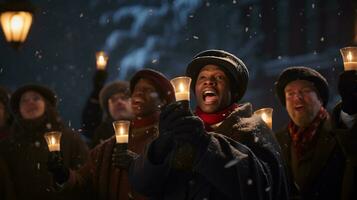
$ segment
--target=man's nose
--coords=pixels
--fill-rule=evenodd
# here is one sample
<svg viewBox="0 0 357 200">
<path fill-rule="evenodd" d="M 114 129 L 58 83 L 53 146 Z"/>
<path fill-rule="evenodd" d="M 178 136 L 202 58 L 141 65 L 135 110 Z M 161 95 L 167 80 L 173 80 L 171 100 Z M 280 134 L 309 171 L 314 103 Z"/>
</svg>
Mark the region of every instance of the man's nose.
<svg viewBox="0 0 357 200">
<path fill-rule="evenodd" d="M 206 85 L 216 85 L 216 83 L 217 83 L 215 78 L 214 77 L 210 77 L 206 79 L 204 83 Z"/>
</svg>

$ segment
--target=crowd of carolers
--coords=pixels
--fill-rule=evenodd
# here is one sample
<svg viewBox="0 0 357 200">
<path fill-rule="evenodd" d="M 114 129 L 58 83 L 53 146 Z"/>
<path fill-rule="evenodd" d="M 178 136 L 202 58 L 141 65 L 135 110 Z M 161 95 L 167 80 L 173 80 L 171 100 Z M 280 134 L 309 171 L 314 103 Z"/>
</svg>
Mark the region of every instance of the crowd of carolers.
<svg viewBox="0 0 357 200">
<path fill-rule="evenodd" d="M 290 122 L 280 131 L 274 133 L 260 117 L 254 114 L 251 103 L 239 103 L 246 91 L 249 75 L 248 69 L 240 59 L 230 53 L 220 50 L 207 50 L 196 55 L 187 66 L 186 75 L 192 78 L 191 88 L 196 99 L 197 107 L 189 109 L 186 101 L 176 101 L 173 87 L 165 75 L 155 70 L 145 69 L 136 72 L 129 82 L 117 81 L 104 85 L 107 75 L 105 70 L 98 70 L 94 77 L 94 89 L 82 113 L 84 139 L 64 124 L 57 111 L 57 97 L 54 91 L 44 85 L 28 84 L 18 88 L 12 93 L 4 88 L 0 88 L 0 200 L 29 199 L 67 199 L 136 200 L 146 199 L 165 200 L 209 200 L 242 199 L 246 200 L 323 199 L 347 200 L 357 199 L 357 71 L 345 71 L 338 76 L 338 91 L 342 99 L 331 112 L 326 111 L 329 95 L 328 81 L 318 72 L 308 67 L 287 67 L 277 78 L 275 89 L 278 98 L 290 117 Z M 124 148 L 116 143 L 112 122 L 118 120 L 131 120 L 128 147 Z M 61 152 L 49 152 L 44 136 L 47 131 L 62 131 Z"/>
</svg>

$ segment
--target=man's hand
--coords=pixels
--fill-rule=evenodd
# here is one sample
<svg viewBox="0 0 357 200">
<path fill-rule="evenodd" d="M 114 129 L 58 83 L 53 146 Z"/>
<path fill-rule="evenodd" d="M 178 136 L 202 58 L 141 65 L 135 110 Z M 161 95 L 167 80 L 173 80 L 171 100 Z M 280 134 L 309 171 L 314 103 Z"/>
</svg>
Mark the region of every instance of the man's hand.
<svg viewBox="0 0 357 200">
<path fill-rule="evenodd" d="M 112 157 L 112 165 L 117 168 L 126 169 L 128 169 L 132 161 L 138 157 L 138 154 L 135 153 L 127 149 L 127 145 L 125 144 L 116 144 L 113 150 Z"/>
</svg>

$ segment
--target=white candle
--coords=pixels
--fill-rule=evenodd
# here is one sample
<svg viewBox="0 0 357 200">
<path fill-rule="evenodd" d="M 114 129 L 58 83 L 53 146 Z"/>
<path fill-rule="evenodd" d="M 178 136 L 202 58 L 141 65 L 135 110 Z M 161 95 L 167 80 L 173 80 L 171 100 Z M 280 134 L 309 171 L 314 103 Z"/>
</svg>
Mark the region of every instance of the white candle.
<svg viewBox="0 0 357 200">
<path fill-rule="evenodd" d="M 272 128 L 272 115 L 273 109 L 271 108 L 264 108 L 260 109 L 254 112 L 255 114 L 259 115 L 262 119 L 268 126 L 271 130 Z"/>
<path fill-rule="evenodd" d="M 176 101 L 189 100 L 190 98 L 190 88 L 191 78 L 187 77 L 179 77 L 172 79 L 171 82 L 173 86 L 175 91 L 175 95 Z"/>
<path fill-rule="evenodd" d="M 117 121 L 113 122 L 113 126 L 115 131 L 116 142 L 119 143 L 128 143 L 129 135 L 129 131 L 130 121 L 120 120 L 121 121 Z"/>
<path fill-rule="evenodd" d="M 60 146 L 61 132 L 53 131 L 51 132 L 45 133 L 44 136 L 45 138 L 50 152 L 55 151 L 60 151 Z"/>
<path fill-rule="evenodd" d="M 357 47 L 345 47 L 340 50 L 343 59 L 344 65 L 344 70 L 347 71 L 353 70 L 357 70 Z"/>
</svg>

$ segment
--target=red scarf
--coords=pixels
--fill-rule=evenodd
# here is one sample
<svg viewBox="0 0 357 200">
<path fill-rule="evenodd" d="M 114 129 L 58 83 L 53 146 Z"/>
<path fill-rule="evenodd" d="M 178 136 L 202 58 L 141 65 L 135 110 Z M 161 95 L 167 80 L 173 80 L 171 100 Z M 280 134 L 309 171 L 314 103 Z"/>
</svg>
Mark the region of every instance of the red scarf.
<svg viewBox="0 0 357 200">
<path fill-rule="evenodd" d="M 131 122 L 132 127 L 139 128 L 151 125 L 158 122 L 159 120 L 160 112 L 156 112 L 148 116 L 140 118 L 140 117 L 135 118 L 132 122 L 132 124 Z"/>
<path fill-rule="evenodd" d="M 195 112 L 197 116 L 201 118 L 203 121 L 205 125 L 205 129 L 208 131 L 212 131 L 211 125 L 213 125 L 223 121 L 225 119 L 237 108 L 240 106 L 234 102 L 232 105 L 228 107 L 221 111 L 214 113 L 206 113 L 203 111 L 198 107 L 197 107 Z"/>
<path fill-rule="evenodd" d="M 313 146 L 316 133 L 317 129 L 322 121 L 327 118 L 329 117 L 329 115 L 327 111 L 322 107 L 321 106 L 320 110 L 315 118 L 308 127 L 303 129 L 298 127 L 293 121 L 290 121 L 288 128 L 292 142 L 293 146 L 294 146 L 296 155 L 298 159 L 299 160 L 300 160 L 306 151 Z"/>
</svg>

